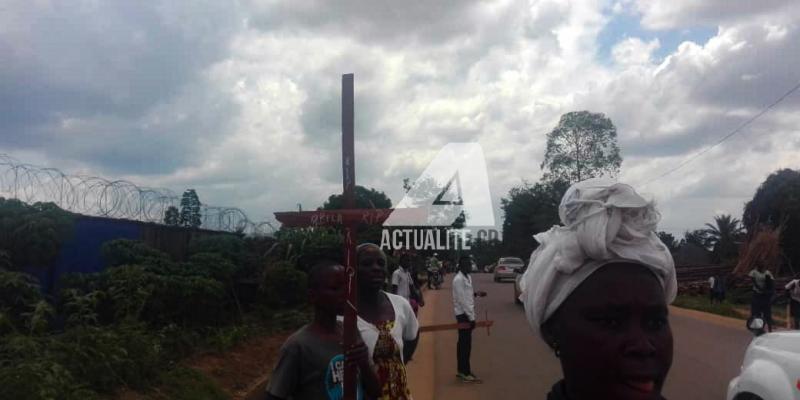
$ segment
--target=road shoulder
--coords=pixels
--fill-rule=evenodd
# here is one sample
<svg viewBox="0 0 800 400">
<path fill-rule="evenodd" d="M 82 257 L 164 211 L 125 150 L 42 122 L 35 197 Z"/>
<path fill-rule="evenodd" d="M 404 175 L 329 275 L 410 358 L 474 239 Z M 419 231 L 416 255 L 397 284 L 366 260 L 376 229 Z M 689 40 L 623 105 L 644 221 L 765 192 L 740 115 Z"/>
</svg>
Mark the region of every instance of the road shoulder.
<svg viewBox="0 0 800 400">
<path fill-rule="evenodd" d="M 433 400 L 435 391 L 435 339 L 436 335 L 432 332 L 420 334 L 420 338 L 417 349 L 411 361 L 407 366 L 407 371 L 409 384 L 412 395 L 415 400 Z M 437 300 L 438 296 L 434 295 L 431 291 L 424 291 L 424 296 L 426 305 L 419 309 L 418 317 L 420 326 L 432 325 L 434 322 Z"/>
<path fill-rule="evenodd" d="M 678 307 L 674 306 L 670 306 L 670 313 L 679 316 L 687 317 L 707 322 L 721 326 L 731 328 L 736 328 L 745 329 L 745 320 L 736 318 L 728 317 L 696 310 Z"/>
</svg>

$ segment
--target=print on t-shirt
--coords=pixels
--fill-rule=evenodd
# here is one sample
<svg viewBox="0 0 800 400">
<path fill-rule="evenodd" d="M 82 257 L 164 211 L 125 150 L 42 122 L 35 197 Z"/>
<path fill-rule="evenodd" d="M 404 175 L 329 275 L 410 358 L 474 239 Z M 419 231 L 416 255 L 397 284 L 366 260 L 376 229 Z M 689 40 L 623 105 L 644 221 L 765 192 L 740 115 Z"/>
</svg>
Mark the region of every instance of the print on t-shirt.
<svg viewBox="0 0 800 400">
<path fill-rule="evenodd" d="M 339 400 L 343 398 L 344 366 L 344 356 L 341 353 L 330 360 L 324 379 L 326 387 L 326 391 L 330 400 Z M 363 400 L 363 395 L 360 385 L 357 388 L 357 400 Z"/>
</svg>

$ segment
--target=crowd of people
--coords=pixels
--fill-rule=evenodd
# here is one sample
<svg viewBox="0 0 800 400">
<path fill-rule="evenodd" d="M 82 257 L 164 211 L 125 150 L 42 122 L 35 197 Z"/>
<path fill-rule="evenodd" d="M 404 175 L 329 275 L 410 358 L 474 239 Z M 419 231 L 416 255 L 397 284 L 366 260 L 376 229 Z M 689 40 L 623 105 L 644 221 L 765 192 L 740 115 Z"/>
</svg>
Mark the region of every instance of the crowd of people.
<svg viewBox="0 0 800 400">
<path fill-rule="evenodd" d="M 673 338 L 668 316 L 670 304 L 677 295 L 676 269 L 670 252 L 655 233 L 660 216 L 652 201 L 645 200 L 629 185 L 594 178 L 574 185 L 566 192 L 559 208 L 563 225 L 535 235 L 538 245 L 520 282 L 526 318 L 536 336 L 548 346 L 560 363 L 563 376 L 545 396 L 549 400 L 613 399 L 618 400 L 659 399 L 673 360 Z M 346 276 L 340 260 L 321 258 L 309 269 L 309 300 L 315 309 L 313 321 L 293 334 L 283 346 L 266 394 L 266 399 L 342 399 L 344 367 L 351 366 L 358 371 L 358 399 L 404 400 L 412 398 L 406 368 L 417 347 L 420 326 L 416 314 L 425 304 L 413 255 L 400 254 L 397 268 L 389 275 L 386 254 L 376 245 L 367 243 L 357 247 L 358 304 L 357 311 L 358 340 L 351 346 L 343 349 L 342 316 L 345 305 Z M 472 287 L 472 262 L 468 254 L 458 258 L 457 271 L 452 278 L 453 314 L 458 331 L 455 371 L 458 379 L 466 383 L 481 383 L 471 368 L 472 333 L 476 324 L 475 298 L 487 294 Z M 752 314 L 761 316 L 772 330 L 771 305 L 775 279 L 763 264 L 750 273 L 753 284 Z M 790 295 L 795 330 L 800 328 L 800 279 L 793 279 L 785 287 Z M 715 275 L 709 282 L 712 302 L 725 300 L 724 278 Z M 424 263 L 430 280 L 441 266 L 435 256 Z"/>
</svg>

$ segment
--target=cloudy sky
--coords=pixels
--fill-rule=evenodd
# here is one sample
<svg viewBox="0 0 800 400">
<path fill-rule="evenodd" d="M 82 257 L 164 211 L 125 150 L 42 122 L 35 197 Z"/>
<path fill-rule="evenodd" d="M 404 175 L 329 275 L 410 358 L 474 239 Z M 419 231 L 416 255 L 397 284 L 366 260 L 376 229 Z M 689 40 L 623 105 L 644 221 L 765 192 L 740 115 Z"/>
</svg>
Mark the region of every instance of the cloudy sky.
<svg viewBox="0 0 800 400">
<path fill-rule="evenodd" d="M 607 114 L 617 127 L 623 160 L 620 178 L 655 196 L 663 212 L 662 229 L 676 233 L 699 227 L 720 212 L 741 216 L 742 206 L 771 171 L 781 168 L 800 168 L 800 90 L 737 135 L 670 175 L 652 180 L 711 145 L 800 83 L 800 2 L 793 0 L 720 0 L 494 1 L 482 0 L 404 1 L 244 0 L 227 4 L 217 1 L 161 2 L 10 0 L 0 6 L 0 151 L 24 162 L 180 191 L 193 186 L 204 203 L 243 208 L 253 220 L 271 219 L 272 211 L 319 207 L 329 194 L 340 191 L 340 75 L 355 72 L 357 182 L 386 192 L 395 204 L 402 198 L 402 178 L 418 176 L 441 147 L 450 142 L 480 142 L 486 155 L 490 186 L 500 223 L 499 201 L 514 185 L 539 180 L 546 136 L 564 112 L 586 109 Z"/>
</svg>

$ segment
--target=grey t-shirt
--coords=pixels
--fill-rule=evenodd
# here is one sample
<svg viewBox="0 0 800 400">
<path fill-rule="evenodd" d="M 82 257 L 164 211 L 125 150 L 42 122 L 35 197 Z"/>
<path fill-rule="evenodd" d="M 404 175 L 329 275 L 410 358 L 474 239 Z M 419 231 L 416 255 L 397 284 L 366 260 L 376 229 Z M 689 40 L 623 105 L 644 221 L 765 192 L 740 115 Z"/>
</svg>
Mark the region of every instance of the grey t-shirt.
<svg viewBox="0 0 800 400">
<path fill-rule="evenodd" d="M 278 362 L 269 381 L 267 392 L 278 398 L 297 400 L 338 400 L 342 398 L 343 386 L 344 360 L 341 346 L 338 341 L 323 339 L 313 333 L 307 324 L 290 336 L 281 348 Z M 362 398 L 361 390 L 358 391 L 358 399 Z"/>
</svg>

